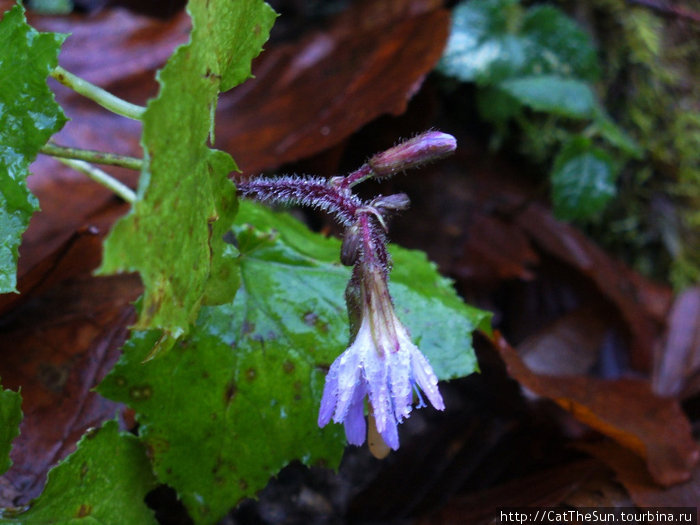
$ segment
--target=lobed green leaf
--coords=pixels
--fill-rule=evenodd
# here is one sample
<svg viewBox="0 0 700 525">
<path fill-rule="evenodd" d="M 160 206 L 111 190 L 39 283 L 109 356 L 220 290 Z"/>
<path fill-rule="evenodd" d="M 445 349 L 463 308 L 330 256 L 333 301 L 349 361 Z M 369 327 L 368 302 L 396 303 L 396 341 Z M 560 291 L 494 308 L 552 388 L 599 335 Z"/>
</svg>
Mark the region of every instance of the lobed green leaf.
<svg viewBox="0 0 700 525">
<path fill-rule="evenodd" d="M 33 213 L 39 208 L 37 199 L 27 187 L 28 168 L 42 147 L 54 133 L 61 129 L 66 120 L 46 82 L 47 76 L 56 67 L 58 54 L 65 35 L 53 33 L 39 33 L 26 23 L 23 6 L 17 5 L 5 13 L 0 23 L 0 293 L 16 291 L 16 275 L 19 243 Z"/>
<path fill-rule="evenodd" d="M 146 164 L 139 183 L 138 198 L 131 212 L 115 226 L 105 244 L 104 262 L 100 272 L 139 271 L 145 286 L 143 305 L 136 329 L 163 329 L 166 347 L 189 330 L 202 304 L 229 301 L 238 287 L 235 264 L 236 250 L 223 242 L 223 234 L 230 229 L 236 210 L 235 187 L 226 177 L 237 167 L 228 154 L 210 149 L 207 144 L 214 127 L 213 117 L 219 92 L 235 86 L 250 76 L 250 62 L 261 50 L 276 16 L 270 7 L 261 0 L 242 0 L 235 2 L 220 0 L 191 0 L 188 5 L 193 26 L 190 42 L 178 48 L 158 76 L 161 88 L 157 97 L 149 102 L 143 118 L 142 145 L 146 154 Z"/>
<path fill-rule="evenodd" d="M 88 431 L 78 443 L 77 450 L 50 471 L 43 493 L 24 511 L 13 512 L 7 509 L 3 512 L 0 524 L 48 525 L 53 524 L 113 524 L 117 523 L 147 525 L 156 523 L 153 515 L 143 501 L 146 493 L 155 487 L 155 481 L 149 465 L 145 450 L 136 437 L 126 433 L 119 433 L 117 421 L 108 421 L 101 428 Z"/>
<path fill-rule="evenodd" d="M 241 284 L 233 302 L 202 308 L 196 327 L 166 355 L 142 364 L 159 335 L 155 332 L 136 332 L 125 348 L 122 359 L 99 388 L 102 394 L 128 404 L 136 410 L 141 436 L 152 454 L 153 468 L 160 480 L 174 486 L 197 523 L 213 523 L 244 497 L 254 495 L 285 465 L 296 458 L 309 465 L 337 466 L 345 444 L 342 427 L 335 425 L 319 430 L 316 420 L 327 367 L 347 347 L 349 332 L 343 293 L 351 272 L 338 262 L 340 242 L 311 232 L 294 218 L 248 202 L 241 202 L 234 238 L 240 252 Z M 442 380 L 471 373 L 477 368 L 471 344 L 471 330 L 488 327 L 489 314 L 463 305 L 446 279 L 440 277 L 422 253 L 391 248 L 396 263 L 391 285 L 399 312 Z"/>
</svg>

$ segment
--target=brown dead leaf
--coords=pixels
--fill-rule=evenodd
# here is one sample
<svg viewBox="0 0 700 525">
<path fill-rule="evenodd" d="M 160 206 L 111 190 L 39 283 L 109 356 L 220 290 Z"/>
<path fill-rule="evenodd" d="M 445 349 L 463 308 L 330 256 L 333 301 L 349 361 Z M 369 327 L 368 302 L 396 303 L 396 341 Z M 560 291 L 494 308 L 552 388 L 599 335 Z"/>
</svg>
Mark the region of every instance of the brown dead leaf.
<svg viewBox="0 0 700 525">
<path fill-rule="evenodd" d="M 670 289 L 656 285 L 647 281 L 610 257 L 605 252 L 572 226 L 556 220 L 548 210 L 537 204 L 531 204 L 515 217 L 516 222 L 540 248 L 576 269 L 584 279 L 589 279 L 610 302 L 615 305 L 623 319 L 631 337 L 630 360 L 635 368 L 646 371 L 651 370 L 653 345 L 660 335 L 665 317 L 672 295 Z"/>
<path fill-rule="evenodd" d="M 30 297 L 47 289 L 65 279 L 96 268 L 99 263 L 99 256 L 101 249 L 101 239 L 95 227 L 86 227 L 77 231 L 50 255 L 36 260 L 36 264 L 30 268 L 25 265 L 19 270 L 18 290 L 20 294 L 0 294 L 0 315 L 4 314 L 20 302 L 24 302 Z M 23 261 L 31 260 L 25 257 Z"/>
<path fill-rule="evenodd" d="M 531 371 L 539 374 L 554 375 L 582 375 L 588 373 L 598 359 L 600 349 L 607 327 L 606 322 L 594 307 L 583 307 L 572 311 L 562 316 L 553 323 L 530 336 L 518 345 L 518 349 L 523 361 Z"/>
<path fill-rule="evenodd" d="M 500 281 L 517 278 L 530 281 L 535 276 L 532 269 L 539 262 L 539 257 L 532 248 L 528 238 L 510 224 L 501 218 L 479 212 L 474 212 L 474 217 L 467 227 L 466 238 L 463 249 L 463 255 L 456 265 L 456 277 L 482 282 Z"/>
<path fill-rule="evenodd" d="M 24 416 L 19 437 L 14 440 L 11 456 L 14 464 L 0 481 L 0 506 L 16 506 L 24 504 L 41 492 L 48 469 L 74 449 L 75 444 L 84 431 L 114 417 L 119 408 L 118 404 L 105 399 L 91 391 L 113 365 L 119 355 L 118 350 L 127 336 L 127 327 L 133 320 L 133 308 L 130 303 L 140 294 L 140 281 L 134 276 L 123 275 L 109 278 L 84 277 L 76 280 L 67 281 L 4 317 L 0 326 L 0 348 L 4 350 L 0 363 L 0 375 L 6 388 L 22 391 Z"/>
<path fill-rule="evenodd" d="M 217 134 L 217 146 L 231 153 L 246 175 L 254 175 L 264 168 L 276 167 L 323 150 L 339 142 L 361 126 L 385 113 L 398 114 L 406 109 L 407 101 L 417 90 L 423 78 L 433 67 L 440 56 L 448 34 L 449 14 L 433 1 L 405 3 L 394 0 L 371 0 L 358 3 L 339 15 L 329 28 L 306 35 L 301 41 L 270 48 L 257 60 L 253 71 L 256 77 L 223 96 L 219 104 Z"/>
<path fill-rule="evenodd" d="M 636 379 L 621 379 L 612 381 L 582 376 L 558 376 L 539 375 L 529 370 L 515 350 L 497 332 L 494 342 L 507 367 L 509 375 L 515 379 L 524 387 L 539 395 L 552 400 L 582 422 L 615 440 L 645 460 L 650 474 L 660 484 L 668 486 L 688 480 L 700 456 L 700 451 L 693 439 L 689 422 L 675 400 L 659 397 L 653 393 L 647 381 Z"/>
<path fill-rule="evenodd" d="M 614 442 L 607 441 L 596 443 L 582 443 L 577 446 L 602 461 L 614 470 L 619 480 L 627 490 L 635 504 L 640 507 L 696 507 L 700 501 L 700 466 L 696 466 L 692 471 L 692 475 L 686 482 L 670 487 L 659 486 L 650 475 L 643 461 L 637 456 Z"/>
<path fill-rule="evenodd" d="M 134 80 L 141 81 L 145 72 L 151 77 L 166 61 L 177 45 L 187 42 L 191 25 L 189 18 L 184 11 L 169 20 L 161 20 L 141 15 L 119 8 L 98 10 L 90 14 L 74 14 L 67 16 L 45 16 L 28 13 L 28 22 L 39 31 L 48 31 L 71 34 L 63 45 L 58 64 L 69 71 L 108 90 L 117 92 L 121 96 L 127 96 L 126 90 L 133 97 L 132 102 L 143 103 L 150 90 L 157 85 L 153 79 L 148 85 L 128 86 Z"/>
<path fill-rule="evenodd" d="M 664 344 L 658 346 L 655 356 L 655 364 L 652 382 L 654 391 L 661 396 L 688 397 L 700 392 L 700 287 L 694 287 L 686 290 L 677 297 L 674 302 L 668 317 L 668 326 Z"/>
<path fill-rule="evenodd" d="M 484 525 L 494 522 L 503 508 L 530 507 L 530 506 L 553 507 L 559 504 L 582 487 L 589 480 L 605 469 L 590 459 L 549 469 L 529 476 L 514 480 L 492 488 L 453 498 L 437 512 L 423 517 L 416 522 L 420 525 L 440 525 L 457 524 Z"/>
</svg>

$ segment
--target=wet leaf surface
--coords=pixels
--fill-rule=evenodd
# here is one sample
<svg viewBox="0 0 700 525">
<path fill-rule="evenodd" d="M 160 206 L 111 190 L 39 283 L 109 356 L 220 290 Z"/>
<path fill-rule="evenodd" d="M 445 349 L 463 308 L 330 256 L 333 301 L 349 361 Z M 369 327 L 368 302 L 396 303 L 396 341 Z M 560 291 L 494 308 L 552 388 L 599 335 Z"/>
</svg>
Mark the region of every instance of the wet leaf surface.
<svg viewBox="0 0 700 525">
<path fill-rule="evenodd" d="M 16 280 L 18 249 L 23 234 L 33 213 L 38 209 L 38 202 L 27 186 L 28 167 L 43 146 L 54 133 L 61 129 L 66 119 L 46 83 L 47 76 L 57 65 L 58 52 L 65 36 L 51 33 L 40 33 L 26 23 L 23 5 L 18 5 L 3 14 L 0 23 L 0 77 L 4 78 L 0 86 L 0 145 L 2 152 L 0 159 L 0 293 L 16 292 Z"/>
<path fill-rule="evenodd" d="M 157 97 L 149 101 L 143 117 L 143 144 L 146 159 L 136 201 L 130 213 L 116 224 L 105 243 L 104 262 L 99 272 L 106 274 L 127 271 L 139 271 L 145 287 L 144 303 L 136 328 L 143 330 L 158 328 L 172 341 L 187 333 L 212 286 L 224 295 L 220 300 L 231 300 L 236 288 L 229 278 L 230 270 L 221 278 L 222 266 L 235 258 L 235 251 L 228 250 L 222 239 L 224 233 L 229 230 L 236 212 L 235 188 L 227 177 L 237 167 L 229 154 L 206 147 L 214 128 L 214 116 L 218 95 L 245 81 L 250 75 L 250 61 L 261 52 L 275 17 L 271 8 L 260 0 L 250 0 L 234 5 L 222 2 L 192 2 L 188 9 L 193 25 L 190 41 L 175 52 L 158 75 L 160 90 Z M 230 287 L 228 294 L 222 292 L 222 280 Z"/>
<path fill-rule="evenodd" d="M 133 435 L 119 432 L 117 421 L 108 421 L 99 428 L 94 428 L 84 434 L 77 446 L 77 450 L 62 463 L 49 472 L 46 488 L 40 497 L 27 508 L 3 513 L 0 523 L 7 524 L 20 523 L 24 524 L 69 523 L 83 522 L 94 523 L 114 523 L 119 522 L 149 525 L 156 523 L 152 513 L 143 502 L 146 493 L 156 485 L 144 449 Z"/>
</svg>

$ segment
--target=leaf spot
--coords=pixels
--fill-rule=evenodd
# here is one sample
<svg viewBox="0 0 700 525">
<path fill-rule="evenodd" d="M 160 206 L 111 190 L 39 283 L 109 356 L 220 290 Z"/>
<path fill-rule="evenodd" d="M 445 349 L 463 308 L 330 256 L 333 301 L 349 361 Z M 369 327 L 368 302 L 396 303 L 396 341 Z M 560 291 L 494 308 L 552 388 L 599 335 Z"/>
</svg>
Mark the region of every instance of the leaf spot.
<svg viewBox="0 0 700 525">
<path fill-rule="evenodd" d="M 152 389 L 150 385 L 143 385 L 141 386 L 135 386 L 130 389 L 129 394 L 131 398 L 135 401 L 142 401 L 150 399 L 153 393 Z"/>
<path fill-rule="evenodd" d="M 303 319 L 304 323 L 309 326 L 312 327 L 315 325 L 318 319 L 318 315 L 316 313 L 312 312 L 308 312 L 304 314 Z"/>
<path fill-rule="evenodd" d="M 83 518 L 89 516 L 92 512 L 92 506 L 88 504 L 81 504 L 76 514 L 77 519 L 78 518 Z"/>
<path fill-rule="evenodd" d="M 224 400 L 227 405 L 230 404 L 235 396 L 237 389 L 236 385 L 233 381 L 227 385 L 224 396 Z"/>
<path fill-rule="evenodd" d="M 255 327 L 255 323 L 251 323 L 246 320 L 244 320 L 242 324 L 241 330 L 243 335 L 245 335 L 249 334 L 254 331 Z"/>
<path fill-rule="evenodd" d="M 328 324 L 325 322 L 319 322 L 319 316 L 314 312 L 306 312 L 303 317 L 303 321 L 307 326 L 314 327 L 321 331 L 323 333 L 328 333 Z"/>
</svg>

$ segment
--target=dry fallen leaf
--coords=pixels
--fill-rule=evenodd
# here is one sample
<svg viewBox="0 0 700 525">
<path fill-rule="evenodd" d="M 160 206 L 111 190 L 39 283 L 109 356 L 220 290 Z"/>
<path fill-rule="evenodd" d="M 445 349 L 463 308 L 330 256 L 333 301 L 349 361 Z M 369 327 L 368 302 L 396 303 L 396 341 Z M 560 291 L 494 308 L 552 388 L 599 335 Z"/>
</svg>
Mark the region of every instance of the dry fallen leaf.
<svg viewBox="0 0 700 525">
<path fill-rule="evenodd" d="M 659 337 L 671 297 L 671 293 L 669 289 L 648 282 L 613 259 L 575 228 L 570 225 L 556 220 L 548 210 L 538 204 L 531 204 L 516 216 L 516 224 L 527 233 L 537 246 L 574 268 L 581 276 L 596 286 L 600 293 L 616 307 L 631 337 L 629 355 L 632 365 L 639 370 L 649 371 L 651 367 L 654 341 Z M 659 308 L 657 302 L 664 302 L 663 307 Z M 648 307 L 648 301 L 653 303 Z"/>
<path fill-rule="evenodd" d="M 515 350 L 497 332 L 494 342 L 508 369 L 508 373 L 524 387 L 539 395 L 552 400 L 579 420 L 613 439 L 645 460 L 650 473 L 657 483 L 667 486 L 686 481 L 690 478 L 700 456 L 700 450 L 693 439 L 689 422 L 676 401 L 655 395 L 647 381 L 639 379 L 604 380 L 585 376 L 556 376 L 540 375 L 528 369 Z"/>
<path fill-rule="evenodd" d="M 604 442 L 579 444 L 578 447 L 599 459 L 614 470 L 618 479 L 626 488 L 635 504 L 640 507 L 696 507 L 700 501 L 700 466 L 696 466 L 692 471 L 692 476 L 685 482 L 669 487 L 659 486 L 649 474 L 644 462 L 637 456 L 619 445 L 609 441 Z"/>
<path fill-rule="evenodd" d="M 263 169 L 275 167 L 321 151 L 336 144 L 363 125 L 381 115 L 402 113 L 423 79 L 440 57 L 448 34 L 449 16 L 439 2 L 427 1 L 407 3 L 393 0 L 359 2 L 338 16 L 328 29 L 312 32 L 299 41 L 270 48 L 255 62 L 253 72 L 256 78 L 222 97 L 218 110 L 217 146 L 231 153 L 245 175 L 255 175 Z"/>
<path fill-rule="evenodd" d="M 654 391 L 659 395 L 686 398 L 700 392 L 700 287 L 694 287 L 684 291 L 676 298 L 669 313 L 667 332 L 664 343 L 657 346 L 657 351 L 655 355 L 655 364 L 652 382 Z"/>
<path fill-rule="evenodd" d="M 0 364 L 0 372 L 4 387 L 22 391 L 24 418 L 20 426 L 21 434 L 14 442 L 11 457 L 14 464 L 4 476 L 0 488 L 0 506 L 15 506 L 25 504 L 41 492 L 48 469 L 72 451 L 77 441 L 87 428 L 101 425 L 104 420 L 113 418 L 120 406 L 91 391 L 112 366 L 118 357 L 118 350 L 127 336 L 127 327 L 133 320 L 133 308 L 130 303 L 140 294 L 140 281 L 134 276 L 124 275 L 110 278 L 83 277 L 65 282 L 3 317 L 0 335 L 0 346 L 4 351 Z"/>
</svg>

